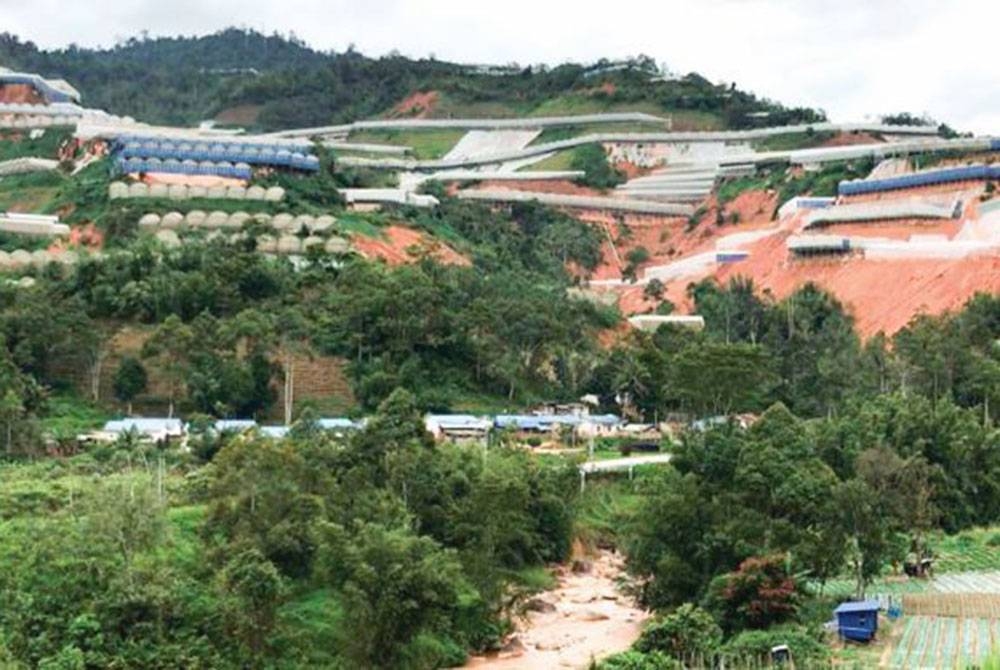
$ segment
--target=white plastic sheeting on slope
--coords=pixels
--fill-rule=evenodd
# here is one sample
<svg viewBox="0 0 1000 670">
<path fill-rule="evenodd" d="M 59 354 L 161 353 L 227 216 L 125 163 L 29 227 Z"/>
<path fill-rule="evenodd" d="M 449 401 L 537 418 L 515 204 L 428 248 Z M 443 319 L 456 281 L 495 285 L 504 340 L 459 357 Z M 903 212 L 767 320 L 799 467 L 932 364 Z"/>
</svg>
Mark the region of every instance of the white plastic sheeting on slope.
<svg viewBox="0 0 1000 670">
<path fill-rule="evenodd" d="M 465 134 L 443 158 L 445 160 L 466 160 L 505 152 L 521 150 L 528 145 L 540 134 L 540 130 L 471 130 Z"/>
<path fill-rule="evenodd" d="M 918 198 L 905 199 L 855 203 L 828 207 L 816 210 L 809 214 L 805 226 L 807 228 L 832 224 L 865 221 L 876 221 L 898 219 L 952 219 L 960 212 L 961 202 L 956 200 L 945 203 L 940 203 Z"/>
</svg>

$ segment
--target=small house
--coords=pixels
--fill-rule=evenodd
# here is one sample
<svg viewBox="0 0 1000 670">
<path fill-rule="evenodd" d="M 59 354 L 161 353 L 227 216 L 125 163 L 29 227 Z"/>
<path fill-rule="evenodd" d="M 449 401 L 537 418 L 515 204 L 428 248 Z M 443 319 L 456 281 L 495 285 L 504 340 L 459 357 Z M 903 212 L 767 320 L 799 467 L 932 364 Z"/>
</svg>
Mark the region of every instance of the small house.
<svg viewBox="0 0 1000 670">
<path fill-rule="evenodd" d="M 102 429 L 96 435 L 97 441 L 113 441 L 125 434 L 132 433 L 137 435 L 140 439 L 155 442 L 165 442 L 183 437 L 185 433 L 185 427 L 182 421 L 176 418 L 127 418 L 120 420 L 107 422 Z"/>
<path fill-rule="evenodd" d="M 878 625 L 878 613 L 881 605 L 876 601 L 844 602 L 833 611 L 836 617 L 838 633 L 842 639 L 860 642 L 869 642 L 876 636 Z"/>
<path fill-rule="evenodd" d="M 447 440 L 452 442 L 473 441 L 481 441 L 486 439 L 493 425 L 489 419 L 463 414 L 428 414 L 425 418 L 425 428 L 439 441 Z"/>
</svg>

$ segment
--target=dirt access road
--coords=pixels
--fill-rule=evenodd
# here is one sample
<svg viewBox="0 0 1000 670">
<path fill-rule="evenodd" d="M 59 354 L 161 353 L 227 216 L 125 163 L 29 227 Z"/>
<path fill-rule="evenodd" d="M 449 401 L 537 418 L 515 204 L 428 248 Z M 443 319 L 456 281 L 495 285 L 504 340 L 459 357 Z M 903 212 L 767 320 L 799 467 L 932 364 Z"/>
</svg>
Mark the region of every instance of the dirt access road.
<svg viewBox="0 0 1000 670">
<path fill-rule="evenodd" d="M 592 659 L 598 659 L 628 649 L 639 636 L 648 614 L 618 589 L 617 580 L 624 575 L 623 558 L 609 552 L 602 552 L 590 561 L 590 569 L 585 572 L 574 572 L 568 569 L 556 575 L 559 586 L 539 595 L 534 602 L 534 610 L 518 626 L 518 630 L 501 653 L 485 657 L 472 657 L 466 667 L 493 670 L 550 670 L 560 668 L 586 668 Z"/>
</svg>

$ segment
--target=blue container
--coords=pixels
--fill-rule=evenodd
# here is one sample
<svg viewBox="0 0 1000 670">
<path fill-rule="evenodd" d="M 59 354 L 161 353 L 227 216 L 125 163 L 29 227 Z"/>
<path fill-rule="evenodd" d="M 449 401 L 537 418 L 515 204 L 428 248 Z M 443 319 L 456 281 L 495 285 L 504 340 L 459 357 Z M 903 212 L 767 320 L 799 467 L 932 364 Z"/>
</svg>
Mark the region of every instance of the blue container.
<svg viewBox="0 0 1000 670">
<path fill-rule="evenodd" d="M 878 601 L 844 602 L 834 610 L 837 622 L 839 635 L 844 639 L 859 642 L 869 642 L 875 637 L 878 627 L 878 614 L 880 607 Z"/>
</svg>

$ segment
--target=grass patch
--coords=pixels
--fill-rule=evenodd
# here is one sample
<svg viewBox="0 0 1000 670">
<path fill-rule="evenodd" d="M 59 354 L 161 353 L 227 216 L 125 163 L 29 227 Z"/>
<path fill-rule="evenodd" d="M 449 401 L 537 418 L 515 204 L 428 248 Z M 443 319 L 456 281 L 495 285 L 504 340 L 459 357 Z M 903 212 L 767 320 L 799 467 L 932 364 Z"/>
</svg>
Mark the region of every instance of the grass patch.
<svg viewBox="0 0 1000 670">
<path fill-rule="evenodd" d="M 546 128 L 531 142 L 529 146 L 570 139 L 584 135 L 599 133 L 659 133 L 666 132 L 670 129 L 664 124 L 658 123 L 643 123 L 598 123 Z"/>
<path fill-rule="evenodd" d="M 547 171 L 558 171 L 571 170 L 574 157 L 574 152 L 571 148 L 566 150 L 559 151 L 547 157 L 542 160 L 524 167 L 518 171 L 522 172 Z"/>
<path fill-rule="evenodd" d="M 61 213 L 63 221 L 68 223 L 98 222 L 107 213 L 109 200 L 108 195 L 108 187 L 110 183 L 110 159 L 106 158 L 94 162 L 72 177 L 65 180 L 57 193 L 44 209 L 44 213 L 53 214 Z"/>
<path fill-rule="evenodd" d="M 433 118 L 506 118 L 520 116 L 528 113 L 531 108 L 530 104 L 519 104 L 512 101 L 482 101 L 464 100 L 458 96 L 451 95 L 446 92 L 439 92 L 439 96 L 433 108 L 429 110 L 429 116 Z"/>
<path fill-rule="evenodd" d="M 928 538 L 929 545 L 935 556 L 934 572 L 939 575 L 950 573 L 996 571 L 1000 570 L 1000 527 L 972 528 L 950 536 L 940 533 L 931 534 Z M 928 580 L 908 579 L 898 576 L 887 575 L 877 579 L 866 589 L 868 593 L 891 594 L 922 593 L 928 590 L 929 584 Z M 853 579 L 841 578 L 827 582 L 823 591 L 825 595 L 846 597 L 853 594 L 854 586 Z"/>
<path fill-rule="evenodd" d="M 108 412 L 76 394 L 69 392 L 63 392 L 50 397 L 48 401 L 48 412 L 41 422 L 43 430 L 57 438 L 71 438 L 81 433 L 100 428 L 111 416 Z"/>
<path fill-rule="evenodd" d="M 785 151 L 817 147 L 835 137 L 836 133 L 831 131 L 811 132 L 786 133 L 770 136 L 754 142 L 754 148 L 759 151 Z"/>
<path fill-rule="evenodd" d="M 8 176 L 0 179 L 0 211 L 38 212 L 44 209 L 57 195 L 63 183 L 67 178 L 61 173 L 56 171 L 48 171 Z"/>
<path fill-rule="evenodd" d="M 50 159 L 57 159 L 59 147 L 73 135 L 74 127 L 52 127 L 44 130 L 41 136 L 33 139 L 29 135 L 29 131 L 13 130 L 0 134 L 0 161 L 23 157 L 34 157 Z"/>
<path fill-rule="evenodd" d="M 204 520 L 206 511 L 205 506 L 201 505 L 190 505 L 179 507 L 173 507 L 167 510 L 167 518 L 173 531 L 171 537 L 172 550 L 171 555 L 174 565 L 184 565 L 194 571 L 204 559 L 199 531 Z"/>
<path fill-rule="evenodd" d="M 449 224 L 444 221 L 437 221 L 427 229 L 434 237 L 444 242 L 457 249 L 469 247 L 469 242 L 457 231 Z"/>
<path fill-rule="evenodd" d="M 357 234 L 375 238 L 380 238 L 384 237 L 382 229 L 382 221 L 362 214 L 346 214 L 337 219 L 337 227 L 339 231 L 344 234 Z"/>
<path fill-rule="evenodd" d="M 720 183 L 717 192 L 717 199 L 720 205 L 724 205 L 732 201 L 745 192 L 756 190 L 767 190 L 775 187 L 776 176 L 764 174 L 745 177 L 739 177 L 725 180 Z"/>
<path fill-rule="evenodd" d="M 929 544 L 937 557 L 934 568 L 936 573 L 1000 570 L 1000 527 L 970 529 L 948 536 L 944 535 L 932 537 Z"/>
<path fill-rule="evenodd" d="M 461 138 L 466 132 L 462 130 L 444 129 L 434 130 L 364 130 L 351 133 L 349 140 L 355 142 L 376 143 L 398 145 L 410 147 L 413 156 L 419 159 L 434 159 L 443 157 Z"/>
<path fill-rule="evenodd" d="M 576 535 L 585 543 L 592 545 L 615 545 L 619 541 L 621 531 L 629 519 L 637 512 L 642 500 L 634 481 L 630 481 L 626 476 L 619 473 L 604 478 L 592 475 L 588 479 L 586 488 L 579 498 L 576 522 Z"/>
</svg>

